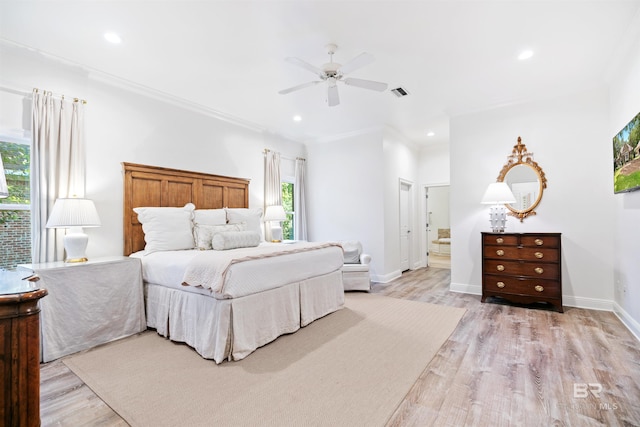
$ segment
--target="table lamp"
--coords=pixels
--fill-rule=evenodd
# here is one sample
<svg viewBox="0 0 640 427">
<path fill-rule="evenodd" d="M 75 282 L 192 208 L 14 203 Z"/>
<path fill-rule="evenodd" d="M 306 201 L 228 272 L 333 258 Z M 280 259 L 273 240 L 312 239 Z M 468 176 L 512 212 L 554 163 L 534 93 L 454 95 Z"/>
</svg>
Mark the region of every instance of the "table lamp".
<svg viewBox="0 0 640 427">
<path fill-rule="evenodd" d="M 506 227 L 506 211 L 505 204 L 514 203 L 516 200 L 511 190 L 507 184 L 503 182 L 496 182 L 489 185 L 481 201 L 482 204 L 491 204 L 490 211 L 490 224 L 494 233 L 504 232 Z"/>
<path fill-rule="evenodd" d="M 64 241 L 64 245 L 66 253 L 65 262 L 85 262 L 88 260 L 85 254 L 88 241 L 88 237 L 83 231 L 83 227 L 97 227 L 102 226 L 93 201 L 85 198 L 58 198 L 55 203 L 51 214 L 46 225 L 47 228 L 67 228 L 70 230 L 65 234 Z"/>
<path fill-rule="evenodd" d="M 276 205 L 274 206 L 270 206 L 266 208 L 264 220 L 266 222 L 270 222 L 271 232 L 271 242 L 282 242 L 282 234 L 281 221 L 286 220 L 286 214 L 282 205 Z"/>
</svg>

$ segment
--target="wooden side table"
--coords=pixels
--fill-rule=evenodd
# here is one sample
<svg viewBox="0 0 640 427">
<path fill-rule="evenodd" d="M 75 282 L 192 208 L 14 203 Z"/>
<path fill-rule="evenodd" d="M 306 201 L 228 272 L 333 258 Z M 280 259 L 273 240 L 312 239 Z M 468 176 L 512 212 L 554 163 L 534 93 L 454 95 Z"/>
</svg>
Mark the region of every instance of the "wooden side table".
<svg viewBox="0 0 640 427">
<path fill-rule="evenodd" d="M 39 313 L 38 300 L 47 295 L 47 290 L 39 288 L 34 282 L 23 281 L 16 283 L 0 282 L 0 352 L 2 385 L 0 389 L 0 425 L 11 426 L 40 426 L 40 350 Z"/>
</svg>

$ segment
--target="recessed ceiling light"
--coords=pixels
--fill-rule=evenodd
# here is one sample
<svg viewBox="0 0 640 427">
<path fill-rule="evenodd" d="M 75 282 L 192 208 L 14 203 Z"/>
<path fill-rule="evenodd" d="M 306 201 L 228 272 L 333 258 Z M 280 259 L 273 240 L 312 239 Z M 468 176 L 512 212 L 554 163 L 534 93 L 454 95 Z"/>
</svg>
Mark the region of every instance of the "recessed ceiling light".
<svg viewBox="0 0 640 427">
<path fill-rule="evenodd" d="M 428 131 L 430 132 L 427 132 L 427 136 L 430 137 L 432 137 L 436 134 L 432 131 Z"/>
<path fill-rule="evenodd" d="M 293 120 L 297 122 L 301 121 L 302 119 L 303 118 L 299 115 L 295 115 L 294 117 L 293 115 Z"/>
<path fill-rule="evenodd" d="M 533 55 L 533 51 L 529 50 L 524 50 L 518 55 L 518 59 L 521 60 L 525 60 L 531 58 Z"/>
<path fill-rule="evenodd" d="M 112 43 L 117 44 L 121 43 L 122 40 L 118 34 L 111 32 L 107 32 L 109 33 L 105 33 L 104 36 L 106 40 Z"/>
</svg>

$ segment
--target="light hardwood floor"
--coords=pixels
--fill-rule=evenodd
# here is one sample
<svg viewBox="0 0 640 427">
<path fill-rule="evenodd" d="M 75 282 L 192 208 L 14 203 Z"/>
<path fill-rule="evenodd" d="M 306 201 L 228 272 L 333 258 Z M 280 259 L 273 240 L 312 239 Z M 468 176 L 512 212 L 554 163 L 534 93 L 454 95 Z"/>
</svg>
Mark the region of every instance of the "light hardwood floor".
<svg viewBox="0 0 640 427">
<path fill-rule="evenodd" d="M 449 292 L 450 269 L 427 268 L 405 273 L 401 278 L 387 284 L 373 284 L 371 292 L 392 297 L 467 308 L 466 313 L 455 331 L 426 368 L 388 423 L 391 426 L 640 426 L 640 344 L 613 313 L 565 307 L 564 313 L 538 309 L 531 309 L 496 303 L 481 303 L 479 296 Z M 127 426 L 124 422 L 59 360 L 41 366 L 41 413 L 43 426 Z"/>
</svg>

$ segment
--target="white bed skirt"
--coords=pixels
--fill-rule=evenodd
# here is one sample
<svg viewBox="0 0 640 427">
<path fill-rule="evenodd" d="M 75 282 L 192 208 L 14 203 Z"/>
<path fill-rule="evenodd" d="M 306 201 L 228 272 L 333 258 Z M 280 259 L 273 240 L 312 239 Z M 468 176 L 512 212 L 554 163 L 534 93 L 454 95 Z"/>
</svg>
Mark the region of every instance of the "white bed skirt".
<svg viewBox="0 0 640 427">
<path fill-rule="evenodd" d="M 147 323 L 148 327 L 155 328 L 159 334 L 174 341 L 186 343 L 192 347 L 203 357 L 219 363 L 225 360 L 241 360 L 259 347 L 271 342 L 281 335 L 294 332 L 317 319 L 344 307 L 344 294 L 341 270 L 330 273 L 255 294 L 233 299 L 216 299 L 211 296 L 188 292 L 153 284 L 145 284 Z"/>
</svg>

